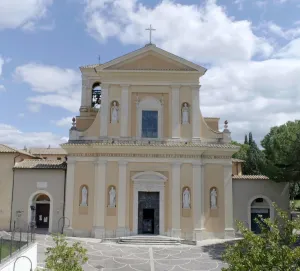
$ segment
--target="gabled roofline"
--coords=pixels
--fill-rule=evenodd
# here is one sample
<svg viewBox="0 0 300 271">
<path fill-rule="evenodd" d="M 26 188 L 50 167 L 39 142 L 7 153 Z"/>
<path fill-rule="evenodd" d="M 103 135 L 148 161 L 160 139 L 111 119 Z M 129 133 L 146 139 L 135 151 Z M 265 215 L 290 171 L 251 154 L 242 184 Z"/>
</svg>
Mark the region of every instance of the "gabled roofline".
<svg viewBox="0 0 300 271">
<path fill-rule="evenodd" d="M 87 66 L 80 67 L 81 71 L 85 69 L 91 69 L 93 68 L 99 71 L 103 70 L 109 67 L 117 64 L 144 53 L 151 51 L 155 52 L 174 61 L 178 62 L 191 68 L 194 69 L 204 75 L 207 70 L 203 67 L 185 59 L 166 51 L 158 47 L 157 48 L 154 44 L 150 44 L 127 54 L 123 55 L 103 64 Z"/>
</svg>

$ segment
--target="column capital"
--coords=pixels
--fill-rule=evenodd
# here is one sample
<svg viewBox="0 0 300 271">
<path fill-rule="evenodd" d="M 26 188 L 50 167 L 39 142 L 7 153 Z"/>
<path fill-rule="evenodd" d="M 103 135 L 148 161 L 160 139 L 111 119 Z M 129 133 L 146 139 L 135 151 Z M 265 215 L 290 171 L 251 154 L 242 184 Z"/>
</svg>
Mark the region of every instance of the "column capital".
<svg viewBox="0 0 300 271">
<path fill-rule="evenodd" d="M 191 89 L 194 90 L 199 90 L 201 86 L 202 85 L 190 85 Z"/>
<path fill-rule="evenodd" d="M 128 89 L 130 86 L 130 84 L 120 84 L 120 85 L 122 88 L 122 90 L 128 90 Z"/>
<path fill-rule="evenodd" d="M 128 161 L 127 161 L 122 160 L 118 161 L 119 166 L 126 166 L 128 163 Z"/>
<path fill-rule="evenodd" d="M 180 161 L 174 161 L 173 163 L 172 161 L 172 166 L 175 167 L 180 167 L 183 163 Z"/>
<path fill-rule="evenodd" d="M 71 158 L 69 156 L 66 162 L 67 162 L 67 165 L 74 165 L 76 163 L 76 159 L 75 158 Z"/>
<path fill-rule="evenodd" d="M 108 89 L 110 85 L 111 84 L 105 83 L 101 83 L 101 88 L 104 89 Z"/>
<path fill-rule="evenodd" d="M 98 157 L 95 161 L 94 159 L 94 164 L 97 165 L 106 165 L 107 164 L 107 160 L 100 160 Z"/>
<path fill-rule="evenodd" d="M 196 167 L 194 168 L 198 167 L 202 167 L 204 164 L 203 163 L 199 161 L 200 162 L 193 162 L 192 165 L 193 168 Z"/>
<path fill-rule="evenodd" d="M 173 90 L 178 90 L 179 92 L 179 90 L 181 86 L 182 85 L 170 85 L 173 92 Z"/>
</svg>

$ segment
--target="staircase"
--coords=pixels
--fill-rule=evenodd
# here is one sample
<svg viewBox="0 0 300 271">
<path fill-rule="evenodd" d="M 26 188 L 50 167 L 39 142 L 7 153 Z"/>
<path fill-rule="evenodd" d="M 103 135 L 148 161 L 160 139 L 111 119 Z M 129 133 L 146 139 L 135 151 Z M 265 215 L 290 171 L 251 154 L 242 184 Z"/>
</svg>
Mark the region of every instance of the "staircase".
<svg viewBox="0 0 300 271">
<path fill-rule="evenodd" d="M 117 243 L 121 244 L 140 245 L 180 245 L 181 243 L 181 239 L 163 236 L 147 235 L 137 235 L 139 236 L 121 237 L 119 238 L 117 242 Z"/>
</svg>

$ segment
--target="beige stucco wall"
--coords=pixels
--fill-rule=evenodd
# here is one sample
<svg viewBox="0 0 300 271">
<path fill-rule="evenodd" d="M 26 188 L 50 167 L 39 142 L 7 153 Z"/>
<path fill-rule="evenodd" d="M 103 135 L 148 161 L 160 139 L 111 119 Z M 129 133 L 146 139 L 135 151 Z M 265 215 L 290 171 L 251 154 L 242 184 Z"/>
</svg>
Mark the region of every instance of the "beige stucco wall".
<svg viewBox="0 0 300 271">
<path fill-rule="evenodd" d="M 13 172 L 14 162 L 19 162 L 26 158 L 29 158 L 29 156 L 17 153 L 0 153 L 0 230 L 9 230 L 10 226 L 11 208 L 12 193 L 13 181 Z"/>
<path fill-rule="evenodd" d="M 205 202 L 204 206 L 205 210 L 205 227 L 207 232 L 213 232 L 217 233 L 224 232 L 225 221 L 224 214 L 224 167 L 221 165 L 208 164 L 204 166 L 204 186 Z M 214 186 L 217 190 L 218 197 L 217 200 L 218 200 L 217 204 L 218 208 L 214 210 L 210 210 L 210 189 Z"/>
<path fill-rule="evenodd" d="M 246 223 L 246 225 L 249 225 L 249 205 L 254 197 L 267 196 L 272 202 L 276 202 L 277 206 L 285 211 L 289 211 L 289 190 L 285 183 L 277 183 L 270 180 L 243 180 L 233 179 L 233 210 L 234 220 L 238 220 Z"/>
<path fill-rule="evenodd" d="M 75 165 L 75 179 L 74 190 L 73 213 L 73 224 L 74 230 L 86 230 L 91 231 L 93 225 L 94 195 L 94 175 L 95 177 L 94 162 L 77 162 Z M 88 206 L 86 207 L 80 206 L 80 199 L 81 189 L 84 184 L 88 187 Z"/>
<path fill-rule="evenodd" d="M 65 171 L 56 169 L 15 169 L 14 186 L 13 197 L 12 220 L 16 220 L 16 211 L 23 211 L 21 219 L 25 225 L 28 225 L 28 213 L 31 202 L 29 202 L 30 197 L 39 193 L 45 192 L 49 194 L 52 199 L 53 209 L 52 223 L 52 231 L 57 233 L 58 226 L 58 222 L 59 218 L 63 216 L 64 200 L 64 193 Z M 37 189 L 37 182 L 47 182 L 47 188 L 43 189 Z M 59 226 L 62 227 L 62 224 Z"/>
</svg>

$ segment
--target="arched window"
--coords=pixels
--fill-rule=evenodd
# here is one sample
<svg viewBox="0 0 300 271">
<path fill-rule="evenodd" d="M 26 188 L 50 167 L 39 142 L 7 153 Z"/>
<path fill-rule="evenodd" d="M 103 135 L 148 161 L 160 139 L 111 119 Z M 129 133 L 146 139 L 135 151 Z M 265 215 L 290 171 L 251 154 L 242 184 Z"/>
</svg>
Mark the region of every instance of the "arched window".
<svg viewBox="0 0 300 271">
<path fill-rule="evenodd" d="M 101 83 L 97 82 L 93 84 L 92 91 L 92 108 L 94 108 L 99 109 L 101 104 Z"/>
</svg>

